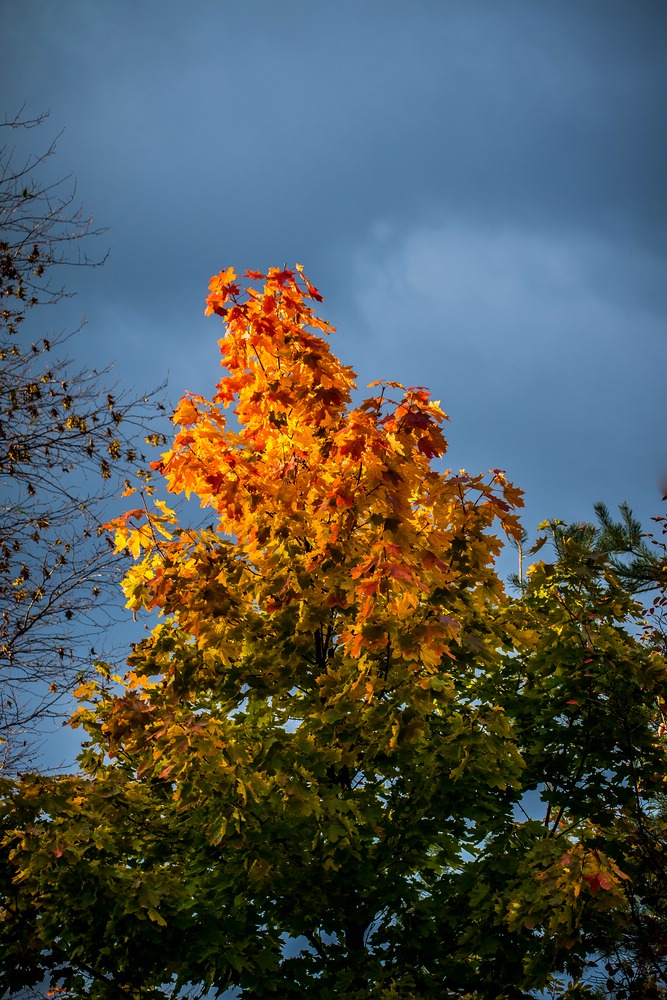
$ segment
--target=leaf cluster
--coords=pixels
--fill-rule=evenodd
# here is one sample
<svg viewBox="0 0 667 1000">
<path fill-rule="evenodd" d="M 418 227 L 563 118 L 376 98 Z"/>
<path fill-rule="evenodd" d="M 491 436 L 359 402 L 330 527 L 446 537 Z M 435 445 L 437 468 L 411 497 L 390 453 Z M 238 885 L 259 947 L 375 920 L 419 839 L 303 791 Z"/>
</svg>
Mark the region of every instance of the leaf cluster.
<svg viewBox="0 0 667 1000">
<path fill-rule="evenodd" d="M 264 286 L 243 292 L 231 267 L 212 278 L 206 311 L 223 317 L 222 376 L 212 400 L 188 394 L 174 411 L 175 439 L 154 467 L 171 494 L 197 497 L 212 520 L 207 528 L 184 527 L 171 506 L 144 489 L 142 504 L 112 521 L 117 551 L 134 557 L 123 583 L 129 610 L 158 613 L 158 625 L 130 652 L 123 677 L 106 666 L 79 687 L 73 724 L 87 733 L 79 777 L 25 777 L 4 787 L 0 985 L 17 989 L 35 968 L 76 997 L 156 997 L 234 988 L 241 996 L 429 1000 L 593 996 L 588 980 L 599 957 L 629 950 L 634 911 L 656 919 L 656 879 L 647 860 L 662 854 L 659 806 L 666 776 L 661 715 L 667 681 L 664 651 L 641 637 L 642 610 L 603 554 L 563 532 L 551 560 L 533 563 L 519 597 L 508 597 L 494 568 L 502 537 L 519 538 L 521 494 L 497 468 L 485 476 L 443 469 L 445 414 L 424 388 L 374 382 L 372 396 L 353 407 L 354 373 L 329 350 L 331 327 L 314 312 L 321 297 L 299 267 L 247 275 Z"/>
</svg>

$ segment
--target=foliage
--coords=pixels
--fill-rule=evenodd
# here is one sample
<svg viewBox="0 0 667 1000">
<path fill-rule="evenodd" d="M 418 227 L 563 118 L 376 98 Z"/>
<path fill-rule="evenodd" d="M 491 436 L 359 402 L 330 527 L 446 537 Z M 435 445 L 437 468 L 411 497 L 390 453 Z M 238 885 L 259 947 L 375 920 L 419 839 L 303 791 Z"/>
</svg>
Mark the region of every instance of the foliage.
<svg viewBox="0 0 667 1000">
<path fill-rule="evenodd" d="M 562 539 L 575 538 L 590 549 L 607 555 L 610 563 L 622 584 L 632 593 L 642 593 L 658 589 L 664 590 L 667 584 L 667 555 L 664 544 L 657 543 L 652 535 L 648 536 L 626 502 L 619 506 L 621 517 L 620 521 L 614 521 L 604 503 L 599 502 L 593 505 L 599 525 L 585 523 L 566 526 L 555 525 L 554 539 L 557 549 Z M 664 517 L 653 518 L 660 523 L 664 522 Z"/>
<path fill-rule="evenodd" d="M 108 622 L 123 564 L 99 533 L 106 503 L 141 459 L 136 441 L 146 434 L 156 407 L 155 395 L 134 398 L 105 383 L 104 373 L 75 367 L 63 352 L 69 335 L 43 335 L 32 344 L 25 331 L 35 326 L 35 308 L 59 303 L 67 294 L 60 280 L 63 267 L 95 265 L 84 251 L 90 239 L 99 234 L 76 206 L 67 179 L 46 185 L 42 180 L 43 167 L 56 150 L 54 143 L 41 155 L 17 160 L 16 151 L 6 144 L 0 151 L 0 413 L 0 476 L 3 488 L 0 515 L 0 675 L 1 679 L 0 726 L 4 767 L 26 764 L 25 739 L 44 723 L 46 714 L 58 711 L 60 698 L 80 669 L 87 669 L 99 633 Z M 4 125 L 11 135 L 41 124 L 42 119 L 28 120 L 18 117 Z M 37 309 L 38 323 L 43 324 L 42 311 Z"/>
<path fill-rule="evenodd" d="M 155 997 L 233 987 L 245 998 L 521 998 L 546 990 L 568 997 L 591 995 L 585 981 L 591 960 L 614 953 L 635 902 L 649 906 L 647 879 L 632 833 L 662 793 L 665 742 L 658 728 L 667 675 L 664 653 L 636 636 L 643 614 L 602 555 L 563 537 L 553 562 L 535 562 L 520 598 L 507 597 L 493 565 L 502 544 L 494 531 L 518 538 L 521 495 L 498 469 L 486 477 L 442 470 L 444 413 L 423 388 L 373 382 L 371 397 L 353 406 L 354 373 L 333 356 L 324 337 L 331 329 L 310 304 L 322 298 L 298 268 L 248 274 L 265 285 L 242 292 L 231 267 L 212 279 L 207 309 L 226 321 L 220 344 L 224 373 L 212 402 L 190 394 L 176 407 L 174 444 L 155 465 L 173 495 L 196 496 L 212 516 L 209 528 L 181 528 L 172 509 L 147 490 L 142 504 L 114 521 L 117 548 L 136 559 L 123 584 L 129 608 L 161 616 L 151 634 L 132 649 L 124 678 L 106 669 L 76 692 L 81 704 L 73 721 L 88 733 L 78 777 L 27 776 L 2 786 L 3 906 L 0 930 L 0 982 L 7 990 L 37 983 L 44 973 L 78 997 Z M 229 424 L 224 409 L 233 404 L 237 423 Z"/>
</svg>

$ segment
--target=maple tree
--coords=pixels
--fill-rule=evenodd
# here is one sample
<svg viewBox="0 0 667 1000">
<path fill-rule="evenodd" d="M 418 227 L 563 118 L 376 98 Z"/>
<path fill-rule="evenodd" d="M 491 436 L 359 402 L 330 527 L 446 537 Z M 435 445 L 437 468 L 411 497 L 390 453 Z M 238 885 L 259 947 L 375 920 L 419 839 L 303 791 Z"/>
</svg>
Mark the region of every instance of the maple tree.
<svg viewBox="0 0 667 1000">
<path fill-rule="evenodd" d="M 8 142 L 0 150 L 0 481 L 2 485 L 0 525 L 0 768 L 26 766 L 48 716 L 63 716 L 63 701 L 79 671 L 89 671 L 91 650 L 109 624 L 124 564 L 98 530 L 109 515 L 107 505 L 140 461 L 144 435 L 156 434 L 152 425 L 160 407 L 159 392 L 137 397 L 106 382 L 103 373 L 75 365 L 66 354 L 70 334 L 49 334 L 42 307 L 55 305 L 68 296 L 61 280 L 64 268 L 101 264 L 85 252 L 89 241 L 100 234 L 78 206 L 67 179 L 50 183 L 42 178 L 46 163 L 55 152 L 54 142 L 41 154 L 21 158 Z M 1 126 L 12 139 L 42 125 L 45 115 L 33 120 L 18 116 Z"/>
<path fill-rule="evenodd" d="M 587 964 L 620 943 L 632 904 L 650 907 L 650 883 L 632 838 L 659 798 L 666 772 L 660 717 L 667 678 L 664 651 L 636 633 L 644 614 L 603 555 L 560 535 L 555 560 L 534 562 L 520 597 L 508 597 L 494 567 L 503 535 L 519 538 L 521 494 L 497 468 L 486 477 L 442 469 L 444 412 L 424 388 L 377 381 L 369 398 L 354 404 L 355 375 L 332 354 L 326 339 L 332 328 L 314 310 L 322 297 L 299 267 L 246 275 L 263 287 L 242 289 L 231 267 L 211 279 L 206 312 L 223 318 L 222 376 L 212 401 L 190 393 L 176 407 L 174 444 L 154 465 L 172 495 L 198 498 L 212 520 L 206 528 L 189 529 L 150 487 L 113 525 L 117 549 L 135 557 L 123 583 L 129 610 L 159 615 L 150 634 L 132 648 L 124 677 L 100 663 L 98 680 L 80 684 L 74 724 L 86 732 L 79 776 L 28 775 L 2 784 L 0 984 L 10 991 L 49 979 L 79 997 L 151 997 L 232 989 L 242 997 L 519 998 L 547 989 L 572 997 L 586 995 Z"/>
</svg>

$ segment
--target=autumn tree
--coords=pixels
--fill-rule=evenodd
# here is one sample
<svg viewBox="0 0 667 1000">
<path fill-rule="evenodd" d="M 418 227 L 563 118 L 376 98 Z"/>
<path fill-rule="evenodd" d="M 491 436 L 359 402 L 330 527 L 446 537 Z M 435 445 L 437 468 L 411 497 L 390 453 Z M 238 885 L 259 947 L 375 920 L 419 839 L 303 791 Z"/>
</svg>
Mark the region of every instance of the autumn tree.
<svg viewBox="0 0 667 1000">
<path fill-rule="evenodd" d="M 98 531 L 105 518 L 105 502 L 118 494 L 119 486 L 141 461 L 139 446 L 157 409 L 155 395 L 135 397 L 108 384 L 106 373 L 76 366 L 66 354 L 71 335 L 49 333 L 48 310 L 68 296 L 62 277 L 68 268 L 95 266 L 102 261 L 89 257 L 89 244 L 99 233 L 77 204 L 70 180 L 44 181 L 56 142 L 40 154 L 21 156 L 11 142 L 43 124 L 44 117 L 32 120 L 19 116 L 3 124 L 9 141 L 0 149 L 0 475 L 2 494 L 0 505 L 0 766 L 24 765 L 36 735 L 50 714 L 62 714 L 62 697 L 80 670 L 87 670 L 112 606 L 117 607 L 116 591 L 123 565 Z"/>
<path fill-rule="evenodd" d="M 26 775 L 2 785 L 3 836 L 0 983 L 7 991 L 35 984 L 45 976 L 77 998 L 158 997 L 231 990 L 245 998 L 509 998 L 586 995 L 590 963 L 612 953 L 628 924 L 630 907 L 645 890 L 629 827 L 658 799 L 666 772 L 659 718 L 667 677 L 664 655 L 636 634 L 642 611 L 604 560 L 569 538 L 549 561 L 535 561 L 520 597 L 508 597 L 494 567 L 503 536 L 518 537 L 521 494 L 497 468 L 486 476 L 444 470 L 443 411 L 424 388 L 377 381 L 368 399 L 353 404 L 354 373 L 333 355 L 325 338 L 332 329 L 314 310 L 321 296 L 298 268 L 247 273 L 253 284 L 244 294 L 231 267 L 212 278 L 206 311 L 223 319 L 222 376 L 212 400 L 188 394 L 174 411 L 175 437 L 154 468 L 173 496 L 196 496 L 211 518 L 204 529 L 180 525 L 172 508 L 149 488 L 113 525 L 117 550 L 135 558 L 123 585 L 130 610 L 160 615 L 153 632 L 132 648 L 124 677 L 101 665 L 98 680 L 80 685 L 74 722 L 86 735 L 79 776 Z"/>
</svg>

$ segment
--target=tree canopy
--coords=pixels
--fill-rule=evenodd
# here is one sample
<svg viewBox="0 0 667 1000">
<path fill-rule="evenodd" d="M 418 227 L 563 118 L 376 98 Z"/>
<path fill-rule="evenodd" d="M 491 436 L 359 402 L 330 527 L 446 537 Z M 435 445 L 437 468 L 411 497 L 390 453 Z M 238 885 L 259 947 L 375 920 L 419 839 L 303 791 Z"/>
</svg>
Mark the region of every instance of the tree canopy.
<svg viewBox="0 0 667 1000">
<path fill-rule="evenodd" d="M 593 995 L 587 982 L 606 961 L 608 982 L 621 983 L 633 929 L 649 937 L 640 989 L 664 990 L 667 923 L 655 903 L 665 849 L 660 814 L 665 775 L 663 712 L 667 678 L 664 646 L 642 628 L 646 617 L 604 553 L 561 533 L 551 561 L 534 561 L 520 596 L 508 596 L 494 566 L 504 537 L 520 538 L 521 494 L 498 468 L 485 476 L 445 470 L 444 412 L 424 388 L 378 381 L 367 399 L 354 403 L 355 374 L 329 350 L 330 325 L 314 311 L 322 296 L 298 267 L 247 273 L 252 284 L 244 293 L 231 267 L 211 279 L 206 311 L 223 319 L 222 375 L 212 401 L 190 393 L 176 407 L 174 441 L 153 468 L 172 495 L 198 498 L 211 524 L 191 530 L 152 488 L 132 492 L 136 505 L 112 523 L 117 549 L 135 557 L 123 583 L 129 609 L 159 616 L 151 634 L 132 648 L 124 677 L 101 663 L 97 680 L 80 684 L 74 724 L 86 733 L 78 776 L 27 775 L 2 785 L 3 836 L 0 983 L 7 991 L 49 980 L 81 997 L 160 997 L 230 990 L 245 998 L 477 998 Z"/>
</svg>

